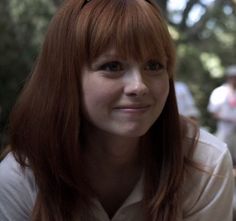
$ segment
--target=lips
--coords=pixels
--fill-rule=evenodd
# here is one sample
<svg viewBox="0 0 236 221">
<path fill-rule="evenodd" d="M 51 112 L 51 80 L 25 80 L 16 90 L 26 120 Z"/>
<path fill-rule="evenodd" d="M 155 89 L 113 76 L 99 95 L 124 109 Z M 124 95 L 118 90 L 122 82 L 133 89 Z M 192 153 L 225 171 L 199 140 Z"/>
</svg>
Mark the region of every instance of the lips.
<svg viewBox="0 0 236 221">
<path fill-rule="evenodd" d="M 150 107 L 150 105 L 143 105 L 141 106 L 121 106 L 114 108 L 117 109 L 142 109 Z"/>
<path fill-rule="evenodd" d="M 146 111 L 152 106 L 148 104 L 142 104 L 136 105 L 136 104 L 134 105 L 124 105 L 113 108 L 116 110 L 119 110 L 124 112 L 133 113 L 138 113 Z"/>
</svg>

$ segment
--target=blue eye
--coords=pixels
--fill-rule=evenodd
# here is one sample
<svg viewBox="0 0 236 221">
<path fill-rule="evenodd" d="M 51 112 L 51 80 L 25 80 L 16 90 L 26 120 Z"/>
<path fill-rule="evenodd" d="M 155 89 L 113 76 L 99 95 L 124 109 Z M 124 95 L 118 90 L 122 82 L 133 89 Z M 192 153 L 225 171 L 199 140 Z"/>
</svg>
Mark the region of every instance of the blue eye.
<svg viewBox="0 0 236 221">
<path fill-rule="evenodd" d="M 108 62 L 102 65 L 101 65 L 99 69 L 101 70 L 113 72 L 117 72 L 123 70 L 122 64 L 120 62 L 116 61 L 111 61 L 113 62 Z"/>
<path fill-rule="evenodd" d="M 145 70 L 150 71 L 159 71 L 163 69 L 163 65 L 162 65 L 158 62 L 154 60 L 149 60 L 151 61 L 148 61 L 145 67 Z"/>
</svg>

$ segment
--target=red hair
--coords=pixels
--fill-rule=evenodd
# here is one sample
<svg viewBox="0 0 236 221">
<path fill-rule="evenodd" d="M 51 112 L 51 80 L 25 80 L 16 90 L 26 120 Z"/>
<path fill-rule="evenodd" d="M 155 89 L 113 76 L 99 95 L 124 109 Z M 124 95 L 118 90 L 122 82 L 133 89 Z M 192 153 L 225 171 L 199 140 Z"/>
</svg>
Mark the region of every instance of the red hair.
<svg viewBox="0 0 236 221">
<path fill-rule="evenodd" d="M 152 142 L 150 146 L 148 158 L 151 163 L 146 165 L 145 193 L 147 220 L 170 221 L 177 220 L 178 211 L 181 205 L 180 190 L 184 175 L 185 159 L 182 141 L 181 126 L 177 109 L 173 81 L 175 58 L 175 50 L 167 27 L 159 9 L 152 1 L 138 0 L 92 0 L 88 2 L 84 0 L 67 0 L 60 8 L 50 23 L 43 47 L 31 76 L 22 93 L 11 115 L 10 124 L 10 134 L 12 150 L 16 158 L 22 166 L 30 166 L 34 174 L 38 188 L 38 195 L 33 214 L 33 220 L 56 221 L 70 221 L 74 219 L 76 209 L 87 211 L 90 204 L 89 199 L 91 195 L 90 191 L 86 184 L 86 177 L 83 173 L 83 165 L 81 161 L 81 135 L 83 131 L 80 113 L 80 76 L 83 65 L 88 65 L 98 56 L 113 45 L 121 55 L 139 60 L 149 56 L 154 56 L 162 61 L 166 66 L 170 79 L 170 91 L 162 114 L 150 130 Z"/>
</svg>

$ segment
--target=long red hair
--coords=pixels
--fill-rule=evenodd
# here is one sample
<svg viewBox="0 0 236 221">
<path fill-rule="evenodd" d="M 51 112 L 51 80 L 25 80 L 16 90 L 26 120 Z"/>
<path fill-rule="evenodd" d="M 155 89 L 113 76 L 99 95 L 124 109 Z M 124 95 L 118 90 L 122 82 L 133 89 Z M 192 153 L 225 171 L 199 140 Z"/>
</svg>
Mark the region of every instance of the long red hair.
<svg viewBox="0 0 236 221">
<path fill-rule="evenodd" d="M 38 196 L 33 211 L 32 220 L 57 221 L 71 221 L 75 216 L 75 211 L 80 210 L 82 215 L 85 210 L 89 211 L 92 206 L 89 200 L 91 195 L 90 190 L 86 182 L 86 176 L 83 172 L 83 165 L 81 161 L 81 135 L 83 131 L 80 112 L 80 76 L 83 65 L 87 65 L 108 48 L 114 46 L 121 55 L 135 59 L 140 60 L 148 56 L 155 56 L 165 63 L 169 75 L 170 91 L 163 111 L 161 115 L 150 129 L 151 144 L 148 150 L 148 158 L 146 168 L 144 195 L 146 202 L 144 206 L 147 216 L 147 220 L 170 221 L 177 220 L 181 206 L 181 199 L 180 194 L 186 165 L 182 141 L 184 121 L 180 122 L 176 103 L 173 79 L 175 64 L 175 52 L 173 43 L 164 20 L 158 7 L 152 1 L 138 0 L 92 0 L 88 2 L 84 0 L 67 0 L 60 8 L 50 23 L 43 47 L 31 75 L 20 96 L 12 112 L 10 122 L 10 134 L 12 150 L 16 158 L 23 167 L 28 166 L 32 169 L 38 188 Z"/>
</svg>

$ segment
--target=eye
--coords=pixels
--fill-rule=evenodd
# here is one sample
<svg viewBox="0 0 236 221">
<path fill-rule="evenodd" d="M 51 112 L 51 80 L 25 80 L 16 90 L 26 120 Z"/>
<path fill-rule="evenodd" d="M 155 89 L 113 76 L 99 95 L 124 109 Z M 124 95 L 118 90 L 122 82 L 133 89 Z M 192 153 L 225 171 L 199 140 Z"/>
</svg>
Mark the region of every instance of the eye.
<svg viewBox="0 0 236 221">
<path fill-rule="evenodd" d="M 104 64 L 102 64 L 99 68 L 100 70 L 112 72 L 118 72 L 122 70 L 123 70 L 123 68 L 122 64 L 118 61 L 110 61 L 112 62 L 108 62 Z"/>
<path fill-rule="evenodd" d="M 164 68 L 163 65 L 158 62 L 159 61 L 154 60 L 150 60 L 146 63 L 145 70 L 150 71 L 159 71 L 163 69 Z"/>
</svg>

